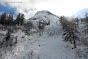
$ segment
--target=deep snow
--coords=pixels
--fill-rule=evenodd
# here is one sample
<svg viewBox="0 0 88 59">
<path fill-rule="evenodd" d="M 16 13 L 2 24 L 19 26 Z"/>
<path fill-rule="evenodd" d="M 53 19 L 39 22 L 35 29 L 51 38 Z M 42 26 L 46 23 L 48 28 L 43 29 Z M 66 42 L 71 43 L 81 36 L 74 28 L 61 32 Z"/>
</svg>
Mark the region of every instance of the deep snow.
<svg viewBox="0 0 88 59">
<path fill-rule="evenodd" d="M 10 52 L 8 52 L 5 54 L 5 58 L 3 59 L 74 59 L 75 57 L 75 48 L 74 50 L 70 49 L 73 48 L 68 46 L 68 44 L 67 46 L 65 42 L 63 42 L 62 35 L 54 36 L 50 37 L 52 36 L 46 36 L 48 35 L 44 34 L 41 36 L 40 36 L 37 34 L 35 34 L 31 36 L 25 36 L 25 34 L 20 30 L 18 31 L 19 32 L 13 35 L 20 36 L 18 38 L 18 42 L 15 48 Z M 22 36 L 26 37 L 22 39 Z"/>
</svg>

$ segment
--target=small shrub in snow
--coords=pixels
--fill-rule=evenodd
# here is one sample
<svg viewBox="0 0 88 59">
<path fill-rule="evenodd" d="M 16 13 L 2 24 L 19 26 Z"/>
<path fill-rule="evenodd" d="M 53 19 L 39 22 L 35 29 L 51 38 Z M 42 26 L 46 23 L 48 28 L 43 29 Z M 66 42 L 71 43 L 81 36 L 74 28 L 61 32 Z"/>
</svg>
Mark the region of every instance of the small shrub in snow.
<svg viewBox="0 0 88 59">
<path fill-rule="evenodd" d="M 12 35 L 11 37 L 11 33 L 8 31 L 5 37 L 1 42 L 0 40 L 0 47 L 3 47 L 1 48 L 6 47 L 11 47 L 16 45 L 17 41 L 17 39 L 14 39 Z"/>
<path fill-rule="evenodd" d="M 41 36 L 42 35 L 46 25 L 50 25 L 50 21 L 47 22 L 42 19 L 42 21 L 41 19 L 38 23 L 38 27 L 40 35 Z"/>
</svg>

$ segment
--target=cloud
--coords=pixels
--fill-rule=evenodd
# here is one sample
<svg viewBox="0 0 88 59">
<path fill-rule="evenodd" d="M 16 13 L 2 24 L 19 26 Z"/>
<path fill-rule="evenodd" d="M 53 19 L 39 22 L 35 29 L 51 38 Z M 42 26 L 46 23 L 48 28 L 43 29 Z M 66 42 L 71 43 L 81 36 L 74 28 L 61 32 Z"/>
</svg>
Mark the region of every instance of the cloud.
<svg viewBox="0 0 88 59">
<path fill-rule="evenodd" d="M 15 1 L 14 0 L 3 0 L 3 1 L 0 1 L 0 3 L 5 6 L 5 4 L 8 4 L 11 8 L 16 8 L 16 14 L 18 14 L 18 13 L 23 13 L 25 15 L 25 17 L 27 19 L 34 15 L 35 11 L 37 10 L 34 8 L 34 4 L 31 3 L 31 0 L 15 0 Z M 25 10 L 27 10 L 25 11 Z M 26 11 L 28 11 L 26 12 Z"/>
<path fill-rule="evenodd" d="M 0 15 L 2 15 L 3 12 L 4 14 L 3 10 L 1 13 L 0 11 Z"/>
<path fill-rule="evenodd" d="M 72 15 L 79 10 L 83 9 L 84 8 L 88 8 L 88 2 L 87 4 L 88 0 L 61 0 L 63 1 L 59 0 L 48 0 L 48 2 L 46 3 L 41 3 L 37 5 L 36 4 L 36 9 L 39 10 L 43 10 L 44 9 L 48 10 L 57 15 L 61 15 L 70 16 Z M 44 7 L 41 7 L 42 6 Z"/>
<path fill-rule="evenodd" d="M 4 5 L 5 5 L 5 3 L 6 3 L 12 8 L 16 8 L 16 12 L 17 14 L 20 13 L 24 13 L 26 19 L 30 18 L 31 17 L 38 11 L 43 10 L 47 10 L 57 15 L 61 15 L 70 16 L 75 14 L 75 11 L 76 13 L 79 9 L 80 10 L 84 8 L 88 8 L 88 2 L 87 4 L 88 0 L 4 0 L 2 1 L 0 1 L 1 4 Z M 11 3 L 11 2 L 15 2 L 16 3 Z M 4 3 L 2 2 L 6 2 Z"/>
</svg>

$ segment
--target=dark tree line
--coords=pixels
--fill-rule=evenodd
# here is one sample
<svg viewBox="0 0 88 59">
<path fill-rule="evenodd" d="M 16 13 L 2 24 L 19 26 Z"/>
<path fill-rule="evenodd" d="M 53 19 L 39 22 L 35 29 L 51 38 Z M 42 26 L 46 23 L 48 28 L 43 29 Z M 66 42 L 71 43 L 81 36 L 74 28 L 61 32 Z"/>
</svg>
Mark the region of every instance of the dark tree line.
<svg viewBox="0 0 88 59">
<path fill-rule="evenodd" d="M 0 17 L 0 24 L 5 25 L 9 25 L 7 26 L 12 25 L 17 25 L 15 24 L 19 25 L 23 25 L 24 21 L 24 14 L 19 13 L 16 19 L 13 18 L 13 14 L 11 12 L 8 16 L 6 13 L 3 13 Z"/>
</svg>

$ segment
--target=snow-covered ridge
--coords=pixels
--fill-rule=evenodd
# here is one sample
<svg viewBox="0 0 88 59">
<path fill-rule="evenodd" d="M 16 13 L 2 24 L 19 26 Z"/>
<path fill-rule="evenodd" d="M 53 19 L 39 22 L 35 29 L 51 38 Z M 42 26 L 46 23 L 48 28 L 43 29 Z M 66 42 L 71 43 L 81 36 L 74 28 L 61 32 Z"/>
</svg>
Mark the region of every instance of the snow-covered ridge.
<svg viewBox="0 0 88 59">
<path fill-rule="evenodd" d="M 52 32 L 53 34 L 56 33 L 63 32 L 59 30 L 61 30 L 61 26 L 59 20 L 60 20 L 59 16 L 57 16 L 48 11 L 44 10 L 42 11 L 38 11 L 32 18 L 28 19 L 27 23 L 28 22 L 32 22 L 33 25 L 37 30 L 38 26 L 38 22 L 42 20 L 46 21 L 48 24 L 48 21 L 50 21 L 50 25 L 46 26 L 45 25 L 46 29 L 44 30 L 50 33 Z"/>
<path fill-rule="evenodd" d="M 50 24 L 53 25 L 54 25 L 59 22 L 60 18 L 59 20 L 59 16 L 57 16 L 48 11 L 44 10 L 43 11 L 39 11 L 32 17 L 27 20 L 27 22 L 30 21 L 34 21 L 32 22 L 36 21 L 37 22 L 41 20 L 45 20 L 46 22 L 49 21 L 50 21 Z"/>
<path fill-rule="evenodd" d="M 34 15 L 41 15 L 42 13 L 42 15 L 46 14 L 51 15 L 55 15 L 50 12 L 46 10 L 42 10 L 44 11 L 36 11 L 38 12 Z"/>
</svg>

